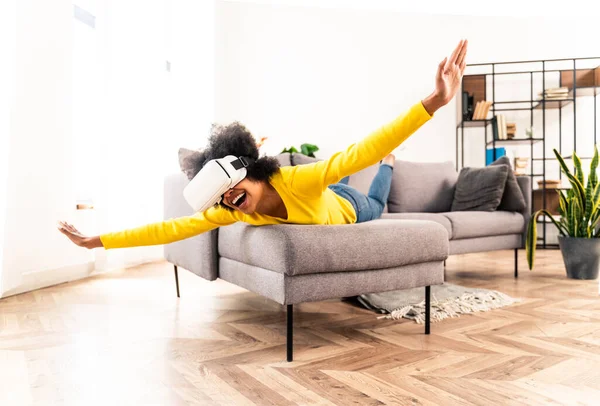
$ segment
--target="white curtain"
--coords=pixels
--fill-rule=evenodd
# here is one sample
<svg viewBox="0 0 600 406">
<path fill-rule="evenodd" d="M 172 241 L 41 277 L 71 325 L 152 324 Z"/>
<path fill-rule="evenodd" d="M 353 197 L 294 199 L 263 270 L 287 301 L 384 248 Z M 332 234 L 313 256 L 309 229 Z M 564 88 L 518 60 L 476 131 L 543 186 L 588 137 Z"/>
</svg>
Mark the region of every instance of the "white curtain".
<svg viewBox="0 0 600 406">
<path fill-rule="evenodd" d="M 89 131 L 80 133 L 89 140 L 80 143 L 79 166 L 91 169 L 85 176 L 89 181 L 79 182 L 82 199 L 91 198 L 95 204 L 95 231 L 103 232 L 120 230 L 162 220 L 163 216 L 163 179 L 169 173 L 178 171 L 177 151 L 181 146 L 198 147 L 204 144 L 213 116 L 213 97 L 212 90 L 214 58 L 213 54 L 214 6 L 213 1 L 201 2 L 182 0 L 107 0 L 102 7 L 97 7 L 96 31 L 98 38 L 98 75 L 103 85 L 98 91 L 103 104 L 95 109 L 96 115 L 84 125 Z M 102 269 L 137 264 L 162 258 L 162 246 L 106 251 L 96 250 L 97 268 Z"/>
</svg>

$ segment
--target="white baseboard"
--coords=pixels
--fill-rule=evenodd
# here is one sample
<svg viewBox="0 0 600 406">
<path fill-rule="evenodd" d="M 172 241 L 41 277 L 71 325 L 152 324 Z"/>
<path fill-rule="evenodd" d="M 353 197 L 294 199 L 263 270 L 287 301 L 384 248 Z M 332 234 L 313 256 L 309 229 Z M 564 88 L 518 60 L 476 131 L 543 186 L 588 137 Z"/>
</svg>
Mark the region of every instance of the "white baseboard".
<svg viewBox="0 0 600 406">
<path fill-rule="evenodd" d="M 82 279 L 90 276 L 96 273 L 94 262 L 68 266 L 57 269 L 31 272 L 22 274 L 22 283 L 16 288 L 0 293 L 0 298 L 19 294 L 63 283 Z"/>
</svg>

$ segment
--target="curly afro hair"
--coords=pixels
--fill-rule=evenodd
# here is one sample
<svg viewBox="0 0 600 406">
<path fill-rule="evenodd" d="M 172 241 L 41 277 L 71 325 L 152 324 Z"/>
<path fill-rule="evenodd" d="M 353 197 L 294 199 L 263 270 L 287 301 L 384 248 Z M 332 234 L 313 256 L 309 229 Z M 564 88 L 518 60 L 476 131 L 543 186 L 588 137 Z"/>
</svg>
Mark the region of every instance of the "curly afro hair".
<svg viewBox="0 0 600 406">
<path fill-rule="evenodd" d="M 196 175 L 204 166 L 210 160 L 222 158 L 228 155 L 232 155 L 238 157 L 242 156 L 250 158 L 255 161 L 247 169 L 247 178 L 252 181 L 257 182 L 268 182 L 271 177 L 279 170 L 280 165 L 276 158 L 267 156 L 259 158 L 259 152 L 255 139 L 249 131 L 240 122 L 235 122 L 225 126 L 213 124 L 207 147 L 190 163 L 192 167 L 192 177 Z M 221 204 L 223 207 L 230 208 Z"/>
</svg>

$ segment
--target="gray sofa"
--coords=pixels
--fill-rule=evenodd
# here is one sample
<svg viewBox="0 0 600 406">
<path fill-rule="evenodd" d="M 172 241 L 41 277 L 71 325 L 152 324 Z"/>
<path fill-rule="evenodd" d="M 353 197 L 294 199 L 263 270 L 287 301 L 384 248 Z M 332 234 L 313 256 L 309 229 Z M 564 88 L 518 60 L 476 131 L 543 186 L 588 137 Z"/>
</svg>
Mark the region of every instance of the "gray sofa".
<svg viewBox="0 0 600 406">
<path fill-rule="evenodd" d="M 174 265 L 178 296 L 179 290 L 177 271 L 179 266 L 208 280 L 223 279 L 287 306 L 287 360 L 292 361 L 293 304 L 354 296 L 362 294 L 420 287 L 425 287 L 426 305 L 425 334 L 430 332 L 429 308 L 430 302 L 430 286 L 444 283 L 444 264 L 449 254 L 500 249 L 517 249 L 523 246 L 523 234 L 529 209 L 523 213 L 508 213 L 449 212 L 457 175 L 451 164 L 420 164 L 397 161 L 389 201 L 382 219 L 366 223 L 349 225 L 274 225 L 257 227 L 239 223 L 165 246 L 165 258 Z M 184 174 L 174 174 L 165 179 L 165 219 L 191 215 L 192 211 L 183 198 L 182 191 L 188 181 Z M 366 193 L 377 168 L 373 166 L 351 176 L 348 184 Z M 277 157 L 282 165 L 304 164 L 314 160 L 299 154 L 283 154 Z M 528 190 L 527 179 L 518 179 L 522 189 Z"/>
</svg>

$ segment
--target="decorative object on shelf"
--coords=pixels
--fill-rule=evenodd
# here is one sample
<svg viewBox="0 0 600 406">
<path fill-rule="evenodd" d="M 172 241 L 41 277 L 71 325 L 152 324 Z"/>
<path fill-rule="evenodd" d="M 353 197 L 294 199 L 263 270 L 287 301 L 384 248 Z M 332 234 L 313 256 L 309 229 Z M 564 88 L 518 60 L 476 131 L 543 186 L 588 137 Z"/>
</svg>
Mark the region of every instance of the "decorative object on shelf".
<svg viewBox="0 0 600 406">
<path fill-rule="evenodd" d="M 533 189 L 533 212 L 545 209 L 551 214 L 556 216 L 560 215 L 559 210 L 560 206 L 559 197 L 555 189 L 550 190 L 542 188 L 540 189 Z M 545 203 L 544 200 L 544 194 L 545 196 Z"/>
<path fill-rule="evenodd" d="M 299 150 L 292 146 L 293 147 L 287 148 L 282 150 L 281 153 L 301 153 L 304 155 L 315 158 L 315 157 L 314 153 L 318 151 L 319 149 L 316 145 L 312 144 L 305 143 L 300 146 L 300 150 Z"/>
<path fill-rule="evenodd" d="M 526 175 L 527 173 L 527 169 L 529 161 L 529 158 L 525 157 L 515 157 L 514 160 L 514 171 L 515 175 Z"/>
<path fill-rule="evenodd" d="M 559 243 L 566 269 L 568 278 L 577 279 L 597 279 L 600 268 L 600 230 L 598 226 L 600 222 L 600 185 L 597 172 L 598 164 L 598 150 L 596 146 L 590 166 L 590 170 L 586 184 L 581 161 L 574 151 L 573 156 L 573 162 L 576 170 L 573 175 L 558 150 L 554 149 L 554 153 L 560 165 L 562 171 L 569 180 L 571 187 L 566 193 L 562 190 L 557 190 L 559 199 L 559 212 L 560 216 L 558 220 L 546 210 L 538 210 L 532 216 L 528 225 L 526 244 L 527 257 L 529 268 L 533 269 L 537 240 L 537 217 L 543 214 L 556 226 L 559 232 Z"/>
<path fill-rule="evenodd" d="M 561 180 L 556 180 L 546 179 L 545 181 L 543 180 L 537 180 L 538 186 L 541 189 L 545 188 L 546 189 L 557 189 L 561 187 Z"/>
<path fill-rule="evenodd" d="M 506 126 L 507 139 L 512 139 L 515 137 L 516 131 L 516 123 L 507 123 Z"/>
<path fill-rule="evenodd" d="M 557 88 L 549 88 L 544 91 L 545 92 L 540 92 L 539 95 L 541 99 L 552 100 L 563 100 L 568 98 L 569 94 L 569 89 L 566 87 L 559 87 Z"/>
<path fill-rule="evenodd" d="M 474 111 L 474 96 L 465 91 L 463 91 L 462 108 L 462 117 L 463 121 L 468 121 L 472 120 L 473 115 Z"/>
<path fill-rule="evenodd" d="M 533 138 L 533 128 L 531 127 L 527 127 L 525 130 L 526 138 L 530 138 L 529 139 Z"/>
</svg>

